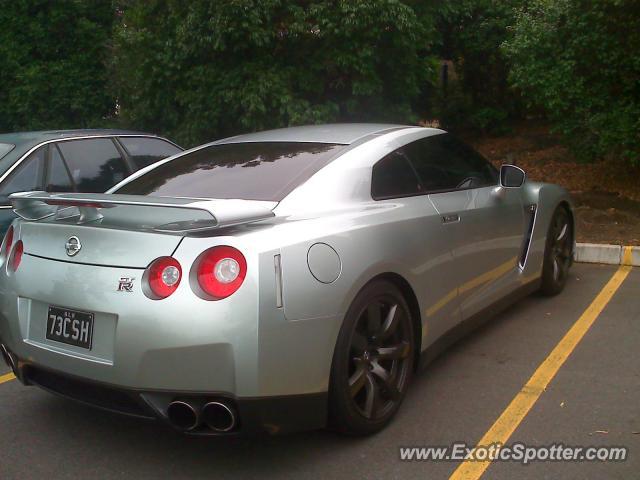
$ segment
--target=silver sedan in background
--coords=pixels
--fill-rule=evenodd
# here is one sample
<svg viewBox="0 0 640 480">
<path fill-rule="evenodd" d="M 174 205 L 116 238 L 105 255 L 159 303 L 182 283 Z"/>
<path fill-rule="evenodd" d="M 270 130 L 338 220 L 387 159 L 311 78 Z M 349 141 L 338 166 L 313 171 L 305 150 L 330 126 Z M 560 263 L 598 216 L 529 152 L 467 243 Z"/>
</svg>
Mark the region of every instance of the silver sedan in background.
<svg viewBox="0 0 640 480">
<path fill-rule="evenodd" d="M 479 154 L 443 130 L 396 125 L 340 124 L 289 128 L 238 136 L 203 145 L 138 171 L 105 194 L 28 192 L 11 196 L 17 218 L 5 237 L 0 254 L 0 350 L 18 378 L 24 383 L 106 409 L 140 417 L 161 419 L 181 431 L 203 435 L 263 432 L 275 433 L 329 426 L 345 433 L 368 434 L 382 429 L 399 409 L 415 370 L 462 333 L 524 295 L 539 290 L 546 294 L 560 293 L 566 281 L 574 247 L 574 225 L 570 197 L 560 186 L 528 181 L 521 169 L 506 164 L 499 172 Z"/>
</svg>

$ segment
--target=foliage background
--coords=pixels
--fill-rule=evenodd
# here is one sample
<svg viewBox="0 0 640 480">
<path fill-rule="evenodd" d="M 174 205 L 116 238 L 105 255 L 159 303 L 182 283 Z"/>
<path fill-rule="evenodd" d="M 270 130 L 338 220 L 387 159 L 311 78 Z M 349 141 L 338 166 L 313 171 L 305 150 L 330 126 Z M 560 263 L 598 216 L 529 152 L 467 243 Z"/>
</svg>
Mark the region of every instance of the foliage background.
<svg viewBox="0 0 640 480">
<path fill-rule="evenodd" d="M 99 126 L 113 113 L 115 106 L 113 94 L 109 87 L 109 77 L 107 62 L 111 52 L 109 45 L 115 19 L 111 2 L 98 0 L 90 2 L 70 0 L 1 0 L 0 5 L 0 131 L 75 128 Z"/>
<path fill-rule="evenodd" d="M 581 160 L 616 155 L 638 164 L 640 149 L 640 0 L 431 0 L 219 0 L 55 0 L 0 0 L 0 131 L 114 126 L 162 133 L 186 146 L 241 132 L 304 123 L 343 121 L 416 122 L 422 119 L 438 119 L 443 126 L 454 131 L 489 133 L 503 132 L 526 116 L 551 123 Z M 445 59 L 453 64 L 448 82 L 443 82 L 440 65 Z"/>
</svg>

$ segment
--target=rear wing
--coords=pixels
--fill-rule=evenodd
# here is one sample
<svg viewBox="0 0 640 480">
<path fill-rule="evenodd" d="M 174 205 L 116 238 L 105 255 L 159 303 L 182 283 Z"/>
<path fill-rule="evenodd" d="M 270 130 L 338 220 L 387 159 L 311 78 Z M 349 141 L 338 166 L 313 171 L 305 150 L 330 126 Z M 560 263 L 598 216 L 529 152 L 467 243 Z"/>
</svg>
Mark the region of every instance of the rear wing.
<svg viewBox="0 0 640 480">
<path fill-rule="evenodd" d="M 234 199 L 207 199 L 172 197 L 156 197 L 132 195 L 29 192 L 10 194 L 10 201 L 17 216 L 29 221 L 62 221 L 79 225 L 89 223 L 119 225 L 170 233 L 183 233 L 231 226 L 258 221 L 274 217 L 273 209 L 277 202 Z"/>
</svg>

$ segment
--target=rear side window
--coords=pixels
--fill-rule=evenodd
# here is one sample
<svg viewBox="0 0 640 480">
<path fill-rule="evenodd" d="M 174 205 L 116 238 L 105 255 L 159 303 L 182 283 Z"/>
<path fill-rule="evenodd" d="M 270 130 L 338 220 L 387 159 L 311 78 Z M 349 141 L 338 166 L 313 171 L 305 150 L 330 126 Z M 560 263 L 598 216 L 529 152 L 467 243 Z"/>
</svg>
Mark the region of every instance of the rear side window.
<svg viewBox="0 0 640 480">
<path fill-rule="evenodd" d="M 156 138 L 134 137 L 119 137 L 119 139 L 134 163 L 137 169 L 140 169 L 158 161 L 183 151 L 180 148 L 166 141 Z"/>
<path fill-rule="evenodd" d="M 0 195 L 6 196 L 13 193 L 38 190 L 42 189 L 44 167 L 45 161 L 45 151 L 46 147 L 41 147 L 24 159 L 18 167 L 2 185 L 0 188 Z"/>
<path fill-rule="evenodd" d="M 45 190 L 49 192 L 72 192 L 74 188 L 67 168 L 56 145 L 52 144 L 50 147 L 50 159 Z"/>
<path fill-rule="evenodd" d="M 372 172 L 372 187 L 371 191 L 373 199 L 381 199 L 416 195 L 422 193 L 422 187 L 416 174 L 408 159 L 402 149 L 393 152 L 382 159 L 374 165 Z"/>
<path fill-rule="evenodd" d="M 92 192 L 97 193 L 105 191 L 128 176 L 130 172 L 111 139 L 103 138 L 79 140 L 59 142 L 58 146 L 66 162 L 78 192 Z"/>
<path fill-rule="evenodd" d="M 155 168 L 143 175 L 122 186 L 116 193 L 163 196 L 180 196 L 227 199 L 234 198 L 238 199 L 280 201 L 290 192 L 327 164 L 344 146 L 336 144 L 293 142 L 253 142 L 209 146 L 186 154 Z"/>
<path fill-rule="evenodd" d="M 405 146 L 406 152 L 417 172 L 424 187 L 427 192 L 447 191 L 461 189 L 478 188 L 497 184 L 498 176 L 496 169 L 485 159 L 471 148 L 448 134 L 441 134 L 421 139 Z"/>
</svg>

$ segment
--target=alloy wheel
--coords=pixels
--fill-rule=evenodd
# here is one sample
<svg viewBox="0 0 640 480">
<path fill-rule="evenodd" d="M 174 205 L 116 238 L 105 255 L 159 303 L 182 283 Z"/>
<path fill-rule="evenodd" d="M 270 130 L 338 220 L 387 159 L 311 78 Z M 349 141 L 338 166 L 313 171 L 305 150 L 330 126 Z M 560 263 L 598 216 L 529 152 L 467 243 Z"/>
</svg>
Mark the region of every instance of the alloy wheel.
<svg viewBox="0 0 640 480">
<path fill-rule="evenodd" d="M 553 240 L 551 254 L 551 259 L 553 271 L 553 278 L 555 282 L 562 283 L 568 274 L 571 263 L 572 239 L 570 222 L 567 213 L 561 210 L 555 217 L 552 232 L 552 236 Z"/>
<path fill-rule="evenodd" d="M 348 386 L 350 397 L 357 411 L 366 419 L 376 421 L 388 415 L 402 398 L 412 365 L 412 351 L 410 318 L 404 307 L 392 298 L 381 297 L 372 301 L 363 309 L 358 317 L 351 339 L 349 358 Z"/>
</svg>

